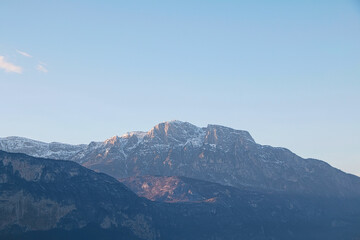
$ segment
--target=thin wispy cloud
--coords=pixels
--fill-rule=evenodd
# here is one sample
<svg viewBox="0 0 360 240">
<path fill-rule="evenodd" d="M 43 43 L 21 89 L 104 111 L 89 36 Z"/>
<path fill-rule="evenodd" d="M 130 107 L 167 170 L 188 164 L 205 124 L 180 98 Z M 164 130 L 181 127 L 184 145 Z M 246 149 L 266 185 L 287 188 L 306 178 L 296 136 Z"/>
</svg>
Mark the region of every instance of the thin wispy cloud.
<svg viewBox="0 0 360 240">
<path fill-rule="evenodd" d="M 12 72 L 20 74 L 22 73 L 22 68 L 19 66 L 17 66 L 12 63 L 5 61 L 5 60 L 4 56 L 0 56 L 0 68 L 4 70 L 6 71 L 4 72 Z"/>
<path fill-rule="evenodd" d="M 48 71 L 46 67 L 42 64 L 38 64 L 36 68 L 39 72 L 47 73 Z"/>
<path fill-rule="evenodd" d="M 21 50 L 16 49 L 16 52 L 26 57 L 32 58 L 30 57 L 33 57 L 29 54 L 23 51 L 19 51 Z"/>
</svg>

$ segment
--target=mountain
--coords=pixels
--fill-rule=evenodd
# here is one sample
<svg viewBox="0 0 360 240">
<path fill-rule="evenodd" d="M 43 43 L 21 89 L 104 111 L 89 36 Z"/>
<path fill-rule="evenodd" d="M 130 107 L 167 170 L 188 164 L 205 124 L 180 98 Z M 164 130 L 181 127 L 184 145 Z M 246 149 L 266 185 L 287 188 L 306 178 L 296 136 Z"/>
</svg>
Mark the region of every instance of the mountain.
<svg viewBox="0 0 360 240">
<path fill-rule="evenodd" d="M 263 240 L 268 239 L 280 240 L 297 239 L 356 239 L 360 234 L 358 227 L 360 223 L 360 210 L 357 199 L 320 198 L 258 191 L 253 189 L 240 189 L 209 182 L 185 178 L 174 178 L 180 183 L 172 191 L 181 193 L 188 188 L 192 191 L 196 198 L 183 201 L 150 201 L 139 197 L 114 178 L 85 168 L 74 162 L 30 157 L 23 154 L 7 153 L 0 150 L 0 239 L 128 239 L 148 239 L 199 240 L 216 239 L 220 240 L 243 239 Z M 135 181 L 151 185 L 149 176 Z M 163 186 L 175 179 L 171 178 L 162 180 Z M 176 190 L 184 184 L 188 186 L 182 189 Z"/>
<path fill-rule="evenodd" d="M 43 234 L 53 236 L 59 235 L 66 238 L 66 232 L 75 231 L 75 236 L 86 236 L 91 238 L 92 234 L 102 234 L 105 229 L 108 236 L 121 235 L 125 239 L 155 239 L 157 234 L 152 224 L 151 218 L 146 209 L 146 202 L 116 180 L 104 174 L 96 173 L 73 162 L 35 158 L 22 154 L 7 153 L 0 150 L 0 238 L 4 237 L 24 239 L 28 238 L 33 239 L 43 238 Z M 55 228 L 59 233 L 54 232 Z M 29 232 L 29 235 L 22 235 Z"/>
<path fill-rule="evenodd" d="M 74 155 L 83 150 L 87 148 L 87 144 L 77 145 L 73 145 L 54 142 L 50 143 L 46 143 L 21 137 L 14 137 L 10 137 L 0 138 L 0 150 L 10 152 L 19 153 L 23 153 L 31 156 L 38 157 L 50 158 L 55 159 L 70 160 Z"/>
<path fill-rule="evenodd" d="M 63 158 L 77 162 L 84 166 L 97 171 L 106 173 L 118 179 L 136 176 L 152 175 L 169 176 L 181 176 L 209 181 L 231 186 L 239 187 L 246 186 L 255 188 L 293 193 L 327 196 L 336 196 L 349 197 L 355 195 L 360 197 L 360 178 L 343 172 L 322 161 L 313 159 L 304 159 L 286 149 L 257 144 L 248 132 L 217 125 L 209 125 L 203 128 L 197 127 L 187 122 L 171 121 L 158 124 L 148 132 L 131 132 L 121 136 L 116 136 L 103 142 L 93 142 L 86 146 L 82 145 L 72 146 L 66 145 L 59 151 L 48 148 L 41 149 L 33 144 L 31 150 L 23 146 L 12 147 L 14 140 L 6 138 L 0 139 L 0 149 L 12 152 L 25 152 L 30 155 L 43 157 L 52 156 L 57 159 Z"/>
</svg>

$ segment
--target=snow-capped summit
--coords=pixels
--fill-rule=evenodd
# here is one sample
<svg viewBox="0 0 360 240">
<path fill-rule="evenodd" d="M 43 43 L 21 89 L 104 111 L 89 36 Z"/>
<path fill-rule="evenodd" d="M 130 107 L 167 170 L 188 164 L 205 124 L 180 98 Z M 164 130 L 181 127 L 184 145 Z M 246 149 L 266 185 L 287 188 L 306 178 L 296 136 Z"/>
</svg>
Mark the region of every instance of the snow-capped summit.
<svg viewBox="0 0 360 240">
<path fill-rule="evenodd" d="M 147 140 L 151 139 L 153 141 L 158 141 L 161 143 L 167 143 L 171 144 L 182 143 L 186 143 L 188 139 L 196 138 L 204 134 L 204 130 L 198 127 L 187 122 L 175 121 L 171 121 L 165 122 L 159 124 L 155 126 L 148 132 L 146 136 Z"/>
</svg>

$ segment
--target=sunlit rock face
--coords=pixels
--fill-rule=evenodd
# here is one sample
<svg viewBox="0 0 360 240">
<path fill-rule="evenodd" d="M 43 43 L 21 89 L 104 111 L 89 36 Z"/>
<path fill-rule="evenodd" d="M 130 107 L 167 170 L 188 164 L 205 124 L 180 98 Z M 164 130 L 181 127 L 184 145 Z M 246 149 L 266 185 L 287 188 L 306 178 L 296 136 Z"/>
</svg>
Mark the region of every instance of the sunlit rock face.
<svg viewBox="0 0 360 240">
<path fill-rule="evenodd" d="M 229 207 L 232 202 L 238 201 L 240 197 L 244 200 L 245 195 L 254 197 L 256 195 L 264 197 L 266 192 L 259 192 L 255 193 L 254 189 L 251 190 L 246 188 L 237 188 L 221 185 L 216 183 L 183 177 L 165 176 L 137 176 L 119 180 L 140 197 L 144 197 L 152 201 L 160 202 L 175 203 L 213 203 L 222 204 L 226 202 Z M 255 201 L 255 198 L 249 198 L 249 201 Z"/>
<path fill-rule="evenodd" d="M 176 121 L 171 121 L 158 124 L 148 132 L 130 132 L 121 136 L 116 136 L 103 142 L 93 142 L 88 145 L 69 146 L 67 152 L 65 147 L 61 148 L 61 155 L 51 151 L 47 148 L 42 153 L 43 144 L 36 147 L 31 143 L 31 150 L 18 144 L 14 148 L 13 139 L 0 139 L 0 149 L 6 149 L 13 152 L 23 152 L 36 156 L 52 156 L 57 159 L 65 159 L 77 162 L 88 168 L 108 174 L 118 179 L 136 176 L 154 175 L 163 176 L 181 176 L 215 182 L 226 185 L 239 187 L 246 186 L 270 190 L 326 196 L 336 196 L 345 197 L 355 195 L 360 196 L 360 182 L 359 178 L 342 172 L 321 161 L 313 159 L 304 159 L 285 149 L 257 144 L 248 132 L 217 125 L 209 125 L 203 128 L 198 127 L 186 122 Z"/>
<path fill-rule="evenodd" d="M 136 177 L 132 177 L 124 179 L 119 179 L 119 181 L 123 183 L 138 195 L 138 196 L 146 198 L 153 201 L 166 202 L 172 203 L 179 202 L 203 202 L 209 199 L 195 191 L 195 190 L 191 185 L 186 182 L 186 178 L 180 177 L 153 176 L 152 176 L 140 176 Z"/>
</svg>

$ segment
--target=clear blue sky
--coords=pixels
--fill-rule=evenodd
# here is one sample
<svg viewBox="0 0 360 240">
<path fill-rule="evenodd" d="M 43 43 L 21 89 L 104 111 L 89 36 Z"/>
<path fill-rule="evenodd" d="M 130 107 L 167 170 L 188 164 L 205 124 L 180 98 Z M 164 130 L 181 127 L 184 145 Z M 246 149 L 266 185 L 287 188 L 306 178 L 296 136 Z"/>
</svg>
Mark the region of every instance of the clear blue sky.
<svg viewBox="0 0 360 240">
<path fill-rule="evenodd" d="M 93 140 L 101 140 L 133 130 L 148 130 L 159 122 L 176 119 L 202 126 L 212 123 L 248 130 L 258 143 L 286 147 L 303 157 L 319 158 L 345 171 L 360 175 L 360 2 L 355 0 L 243 1 L 29 1 L 4 0 L 0 2 L 0 137 L 16 135 L 46 141 L 57 141 L 71 143 L 87 143 Z"/>
</svg>

